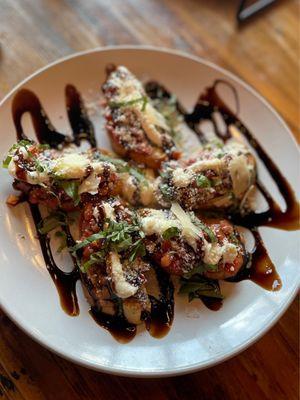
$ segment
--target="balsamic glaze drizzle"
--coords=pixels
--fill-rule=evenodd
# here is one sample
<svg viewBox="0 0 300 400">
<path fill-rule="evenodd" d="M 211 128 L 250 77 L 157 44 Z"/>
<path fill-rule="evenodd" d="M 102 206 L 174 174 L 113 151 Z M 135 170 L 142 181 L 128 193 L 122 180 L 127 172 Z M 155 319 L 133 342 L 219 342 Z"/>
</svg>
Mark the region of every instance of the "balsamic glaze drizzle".
<svg viewBox="0 0 300 400">
<path fill-rule="evenodd" d="M 96 147 L 96 141 L 94 129 L 93 125 L 88 116 L 82 99 L 80 94 L 77 90 L 73 85 L 68 84 L 65 89 L 66 105 L 68 116 L 73 133 L 73 140 L 76 145 L 79 146 L 81 141 L 84 140 L 88 141 L 91 147 Z"/>
<path fill-rule="evenodd" d="M 205 144 L 207 140 L 205 136 L 199 127 L 200 123 L 206 120 L 212 122 L 216 136 L 225 142 L 232 137 L 230 127 L 235 126 L 248 141 L 266 167 L 284 199 L 287 208 L 283 212 L 264 186 L 258 181 L 257 186 L 267 202 L 268 206 L 268 210 L 260 213 L 252 212 L 244 216 L 237 214 L 230 215 L 230 219 L 236 224 L 250 229 L 255 240 L 255 245 L 252 254 L 252 262 L 250 270 L 246 268 L 232 280 L 236 281 L 244 279 L 249 279 L 268 290 L 279 290 L 281 286 L 281 282 L 274 265 L 270 258 L 259 233 L 256 227 L 263 226 L 270 226 L 278 229 L 291 230 L 296 230 L 300 228 L 299 219 L 299 204 L 296 199 L 294 192 L 289 183 L 284 177 L 278 168 L 252 134 L 240 120 L 237 116 L 240 108 L 236 89 L 228 82 L 221 80 L 216 80 L 212 86 L 207 88 L 200 96 L 192 112 L 188 113 L 178 101 L 176 105 L 177 110 L 183 115 L 185 121 L 189 126 L 198 136 L 201 143 Z M 232 112 L 217 93 L 217 88 L 219 84 L 224 84 L 231 88 L 236 102 L 236 113 Z M 170 94 L 163 86 L 156 82 L 149 82 L 146 86 L 146 90 L 149 96 L 154 99 L 158 96 L 165 98 L 171 98 Z M 215 111 L 220 113 L 226 126 L 226 133 L 220 132 L 214 118 Z"/>
<path fill-rule="evenodd" d="M 205 143 L 206 139 L 198 125 L 206 119 L 212 122 L 216 135 L 226 142 L 231 136 L 230 125 L 236 126 L 255 150 L 269 171 L 284 199 L 286 204 L 286 210 L 282 211 L 261 183 L 256 183 L 269 205 L 269 210 L 262 213 L 252 213 L 243 217 L 234 215 L 230 216 L 234 223 L 251 229 L 255 239 L 255 247 L 252 254 L 252 263 L 251 268 L 244 268 L 232 281 L 238 281 L 244 279 L 249 279 L 269 290 L 278 290 L 281 284 L 279 277 L 263 243 L 257 227 L 263 225 L 288 230 L 299 229 L 299 207 L 292 189 L 277 167 L 250 132 L 227 106 L 217 94 L 217 86 L 221 83 L 228 85 L 233 90 L 238 110 L 239 106 L 236 90 L 227 82 L 218 80 L 200 96 L 194 109 L 191 113 L 187 113 L 180 103 L 176 103 L 177 110 L 183 115 L 185 121 L 197 134 L 201 142 Z M 67 143 L 73 143 L 79 146 L 82 140 L 87 140 L 92 147 L 96 147 L 94 128 L 89 119 L 80 94 L 73 85 L 67 85 L 65 89 L 66 104 L 69 122 L 73 132 L 72 137 L 64 135 L 55 130 L 36 95 L 28 89 L 22 89 L 15 95 L 12 105 L 12 114 L 18 140 L 27 138 L 22 127 L 22 117 L 24 113 L 29 112 L 31 116 L 38 143 L 47 144 L 54 148 Z M 80 314 L 76 293 L 76 281 L 81 278 L 76 259 L 72 257 L 75 268 L 69 273 L 63 272 L 55 263 L 51 250 L 49 237 L 39 233 L 38 226 L 42 219 L 38 206 L 30 203 L 30 207 L 46 266 L 59 294 L 62 307 L 71 316 Z M 168 333 L 172 323 L 174 314 L 174 288 L 168 275 L 161 269 L 155 268 L 160 287 L 161 295 L 159 301 L 150 296 L 152 306 L 150 318 L 146 318 L 146 326 L 152 336 L 161 337 Z M 119 341 L 124 343 L 132 340 L 136 333 L 136 326 L 123 319 L 109 316 L 92 307 L 90 313 L 98 324 L 108 330 Z M 155 82 L 149 82 L 146 86 L 146 91 L 152 99 L 159 95 L 169 99 L 170 94 L 164 87 Z M 222 116 L 227 128 L 225 133 L 220 132 L 213 115 L 217 110 Z M 207 299 L 202 300 L 211 309 L 216 310 L 220 308 L 221 302 L 213 302 Z M 63 228 L 66 234 L 68 246 L 72 246 L 74 241 L 67 226 Z"/>
<path fill-rule="evenodd" d="M 88 141 L 91 147 L 96 147 L 96 142 L 94 128 L 89 118 L 80 94 L 73 85 L 67 85 L 65 89 L 66 106 L 70 125 L 72 129 L 72 138 L 56 131 L 47 116 L 37 96 L 31 91 L 27 89 L 20 90 L 14 97 L 12 107 L 13 118 L 16 130 L 17 139 L 27 139 L 22 126 L 22 116 L 28 111 L 31 116 L 38 143 L 48 144 L 55 149 L 62 144 L 75 143 L 78 147 L 83 139 Z M 38 227 L 42 220 L 38 205 L 29 204 L 45 263 L 48 271 L 57 289 L 62 307 L 67 314 L 74 316 L 80 314 L 76 292 L 76 281 L 82 278 L 76 258 L 71 255 L 74 266 L 72 272 L 68 273 L 61 270 L 56 264 L 53 257 L 50 244 L 50 239 L 45 235 L 40 234 Z M 151 335 L 155 337 L 162 337 L 169 331 L 173 319 L 174 309 L 173 286 L 170 279 L 164 271 L 157 271 L 162 277 L 161 282 L 161 298 L 152 304 L 151 315 L 145 321 Z M 128 323 L 127 319 L 108 315 L 99 311 L 96 307 L 91 307 L 90 314 L 99 325 L 109 331 L 119 342 L 126 343 L 133 339 L 136 333 L 136 325 Z M 66 235 L 68 247 L 72 247 L 75 243 L 68 226 L 62 227 Z"/>
<path fill-rule="evenodd" d="M 147 329 L 152 336 L 157 338 L 161 338 L 168 334 L 172 324 L 174 316 L 174 287 L 169 275 L 162 269 L 154 265 L 153 267 L 155 272 L 160 291 L 160 295 L 159 299 L 154 298 L 153 296 L 149 296 L 151 303 L 151 315 L 149 319 L 150 320 L 146 320 L 146 325 Z"/>
<path fill-rule="evenodd" d="M 47 144 L 51 147 L 57 148 L 59 144 L 66 142 L 66 136 L 56 131 L 49 119 L 37 96 L 31 91 L 27 89 L 22 89 L 17 92 L 13 99 L 12 106 L 12 114 L 18 140 L 27 139 L 27 137 L 24 132 L 21 121 L 23 116 L 26 112 L 30 113 L 38 143 Z"/>
<path fill-rule="evenodd" d="M 49 239 L 46 235 L 39 233 L 38 227 L 42 220 L 38 205 L 28 203 L 30 208 L 43 255 L 47 269 L 57 289 L 59 296 L 61 305 L 63 309 L 68 315 L 73 316 L 79 315 L 79 309 L 76 291 L 76 283 L 79 278 L 79 273 L 76 267 L 69 273 L 62 271 L 56 264 L 53 257 Z M 67 236 L 67 242 L 71 238 Z"/>
</svg>

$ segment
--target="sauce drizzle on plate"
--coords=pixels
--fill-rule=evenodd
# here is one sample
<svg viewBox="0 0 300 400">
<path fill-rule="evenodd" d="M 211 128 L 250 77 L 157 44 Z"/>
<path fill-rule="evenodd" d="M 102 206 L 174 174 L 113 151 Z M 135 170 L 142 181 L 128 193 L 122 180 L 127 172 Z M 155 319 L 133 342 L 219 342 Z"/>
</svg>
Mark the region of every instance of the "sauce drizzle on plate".
<svg viewBox="0 0 300 400">
<path fill-rule="evenodd" d="M 191 114 L 187 113 L 180 103 L 176 104 L 177 109 L 183 116 L 185 121 L 196 133 L 203 144 L 206 140 L 198 125 L 205 120 L 211 121 L 217 136 L 225 142 L 232 137 L 232 127 L 236 128 L 247 140 L 267 168 L 282 195 L 286 205 L 286 210 L 282 211 L 263 185 L 258 181 L 257 186 L 266 200 L 269 207 L 267 211 L 260 213 L 251 212 L 244 216 L 232 214 L 230 218 L 234 223 L 250 229 L 255 240 L 255 244 L 252 254 L 252 260 L 250 268 L 244 268 L 237 276 L 230 280 L 235 282 L 245 279 L 249 279 L 268 290 L 279 290 L 281 286 L 281 281 L 264 245 L 257 228 L 261 226 L 267 226 L 279 229 L 290 230 L 299 229 L 299 205 L 291 187 L 278 168 L 255 138 L 237 116 L 239 106 L 237 92 L 230 84 L 224 81 L 218 80 L 201 95 Z M 71 137 L 58 132 L 51 123 L 38 97 L 31 91 L 27 89 L 22 89 L 16 93 L 12 105 L 12 114 L 18 140 L 26 139 L 21 120 L 23 115 L 28 112 L 31 116 L 36 136 L 38 142 L 56 148 L 61 145 L 73 143 L 79 146 L 82 140 L 88 141 L 91 147 L 96 147 L 94 127 L 87 114 L 81 95 L 73 85 L 67 85 L 65 89 L 66 106 L 69 122 L 73 132 Z M 74 268 L 70 273 L 63 272 L 56 264 L 51 251 L 50 240 L 47 236 L 39 233 L 38 227 L 42 219 L 38 206 L 30 203 L 30 207 L 44 259 L 49 273 L 57 289 L 62 307 L 67 314 L 74 316 L 80 314 L 76 292 L 76 283 L 80 278 L 80 273 L 76 260 L 73 256 Z M 171 281 L 164 272 L 157 269 L 155 273 L 160 275 L 158 280 L 161 284 L 160 290 L 162 295 L 160 300 L 152 298 L 151 316 L 145 318 L 146 327 L 151 335 L 157 338 L 165 336 L 168 332 L 172 324 L 174 313 L 174 289 Z M 136 326 L 124 320 L 106 315 L 92 307 L 90 313 L 94 320 L 101 326 L 109 331 L 119 342 L 126 343 L 133 339 L 136 333 Z M 232 112 L 219 96 L 217 92 L 217 86 L 223 83 L 232 89 L 237 106 L 237 113 Z M 169 99 L 171 95 L 165 88 L 156 82 L 149 82 L 146 86 L 146 91 L 152 99 L 159 95 Z M 221 307 L 222 301 L 203 298 L 203 303 L 209 308 L 216 311 Z M 226 126 L 226 132 L 220 132 L 214 116 L 216 112 L 220 113 Z M 74 240 L 71 235 L 68 227 L 64 227 L 69 248 L 74 245 Z"/>
</svg>

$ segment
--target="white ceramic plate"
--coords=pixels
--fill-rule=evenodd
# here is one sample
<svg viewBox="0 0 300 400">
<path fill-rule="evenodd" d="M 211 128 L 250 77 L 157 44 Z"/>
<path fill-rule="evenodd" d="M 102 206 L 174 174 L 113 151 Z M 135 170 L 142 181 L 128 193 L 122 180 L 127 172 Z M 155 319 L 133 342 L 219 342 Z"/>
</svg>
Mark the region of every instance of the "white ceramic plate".
<svg viewBox="0 0 300 400">
<path fill-rule="evenodd" d="M 248 280 L 236 284 L 224 283 L 222 289 L 226 297 L 223 307 L 219 312 L 212 312 L 196 301 L 187 306 L 187 302 L 176 301 L 174 324 L 169 334 L 162 339 L 152 338 L 145 330 L 141 330 L 133 341 L 125 345 L 117 343 L 109 333 L 97 326 L 88 314 L 88 305 L 79 286 L 80 317 L 71 317 L 65 314 L 60 306 L 56 289 L 45 267 L 28 208 L 23 204 L 13 209 L 6 207 L 5 200 L 11 190 L 11 179 L 5 170 L 1 170 L 0 219 L 0 303 L 6 313 L 24 330 L 43 345 L 63 356 L 82 365 L 101 371 L 123 375 L 140 376 L 161 376 L 183 374 L 211 366 L 236 354 L 250 345 L 269 329 L 280 317 L 292 301 L 297 291 L 300 276 L 299 263 L 299 237 L 297 233 L 267 228 L 260 229 L 266 245 L 282 279 L 283 287 L 279 292 L 268 292 Z M 100 86 L 104 79 L 104 69 L 107 63 L 124 64 L 140 77 L 157 79 L 173 91 L 188 109 L 194 104 L 199 93 L 217 78 L 225 79 L 234 85 L 240 98 L 241 110 L 240 117 L 267 150 L 296 191 L 297 186 L 299 158 L 296 144 L 285 123 L 263 98 L 242 81 L 228 72 L 204 60 L 173 51 L 149 48 L 121 47 L 94 50 L 69 57 L 46 67 L 24 81 L 5 98 L 0 107 L 0 122 L 1 130 L 0 153 L 2 157 L 15 140 L 15 133 L 11 113 L 11 102 L 15 91 L 23 87 L 29 88 L 37 94 L 58 131 L 69 132 L 64 101 L 64 88 L 67 83 L 73 83 L 80 91 L 88 102 L 97 98 Z M 96 111 L 93 116 L 99 144 L 103 146 L 106 142 Z M 264 182 L 269 186 L 270 178 L 259 166 Z M 26 132 L 33 131 L 28 118 L 24 118 Z M 276 191 L 271 185 L 272 194 L 278 198 Z"/>
</svg>

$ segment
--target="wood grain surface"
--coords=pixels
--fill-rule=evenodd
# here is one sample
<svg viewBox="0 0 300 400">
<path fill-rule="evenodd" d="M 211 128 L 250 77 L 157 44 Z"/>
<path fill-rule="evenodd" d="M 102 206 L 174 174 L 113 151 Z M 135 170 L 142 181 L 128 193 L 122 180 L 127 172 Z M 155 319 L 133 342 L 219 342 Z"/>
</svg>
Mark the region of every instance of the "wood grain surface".
<svg viewBox="0 0 300 400">
<path fill-rule="evenodd" d="M 0 99 L 21 80 L 37 69 L 61 57 L 75 52 L 100 46 L 118 44 L 148 44 L 179 49 L 204 57 L 232 71 L 256 88 L 282 115 L 299 141 L 299 61 L 300 57 L 299 40 L 299 1 L 279 0 L 271 7 L 239 28 L 235 20 L 238 0 L 24 0 L 0 0 Z M 98 373 L 77 366 L 55 355 L 34 342 L 0 311 L 0 399 L 91 399 L 116 400 L 149 399 L 162 400 L 181 399 L 287 399 L 299 399 L 298 367 L 299 351 L 299 300 L 295 300 L 281 320 L 258 342 L 235 358 L 213 368 L 186 376 L 164 379 L 137 379 L 121 378 Z"/>
</svg>

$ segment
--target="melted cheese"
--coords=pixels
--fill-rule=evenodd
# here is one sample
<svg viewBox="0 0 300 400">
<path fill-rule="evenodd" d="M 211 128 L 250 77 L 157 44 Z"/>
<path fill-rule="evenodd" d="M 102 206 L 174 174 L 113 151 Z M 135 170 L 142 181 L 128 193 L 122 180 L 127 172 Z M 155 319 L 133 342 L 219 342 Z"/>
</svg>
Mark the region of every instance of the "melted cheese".
<svg viewBox="0 0 300 400">
<path fill-rule="evenodd" d="M 137 190 L 137 188 L 134 177 L 133 177 L 128 173 L 121 173 L 120 176 L 122 183 L 122 193 L 126 200 L 127 200 L 131 203 L 134 203 L 134 196 Z"/>
<path fill-rule="evenodd" d="M 172 181 L 175 187 L 187 187 L 191 182 L 191 181 L 196 174 L 200 173 L 205 170 L 211 169 L 216 171 L 216 172 L 220 173 L 221 169 L 225 167 L 225 165 L 223 161 L 217 158 L 206 160 L 201 160 L 196 162 L 190 166 L 184 169 L 182 168 L 176 168 L 173 172 L 172 177 Z"/>
<path fill-rule="evenodd" d="M 8 167 L 8 171 L 9 173 L 12 177 L 16 177 L 16 167 L 15 160 L 12 158 L 9 163 Z"/>
<path fill-rule="evenodd" d="M 86 173 L 86 169 L 90 163 L 89 159 L 85 155 L 76 153 L 70 153 L 64 155 L 56 160 L 53 170 L 56 174 L 62 178 L 67 179 L 82 179 Z"/>
<path fill-rule="evenodd" d="M 240 156 L 233 157 L 229 164 L 229 170 L 232 181 L 234 195 L 238 198 L 241 198 L 248 189 L 250 185 L 251 179 L 251 175 L 248 166 L 247 159 L 245 155 L 238 155 Z"/>
<path fill-rule="evenodd" d="M 224 164 L 223 160 L 216 158 L 211 158 L 213 159 L 201 160 L 196 162 L 187 168 L 187 170 L 190 170 L 196 173 L 202 172 L 202 171 L 210 169 L 217 171 L 220 171 L 223 167 L 224 169 Z"/>
<path fill-rule="evenodd" d="M 177 203 L 173 203 L 171 209 L 173 216 L 169 216 L 161 210 L 148 210 L 148 214 L 141 218 L 141 223 L 142 229 L 146 235 L 150 235 L 154 234 L 162 236 L 165 231 L 170 228 L 174 227 L 178 228 L 181 232 L 182 236 L 187 243 L 196 250 L 197 244 L 197 240 L 199 237 L 203 237 L 202 231 L 195 226 L 190 218 L 189 214 L 185 213 L 183 209 Z"/>
<path fill-rule="evenodd" d="M 142 205 L 147 206 L 154 203 L 155 202 L 154 189 L 154 184 L 148 181 L 148 184 L 146 185 L 144 184 L 140 185 L 140 200 Z"/>
<path fill-rule="evenodd" d="M 165 118 L 156 110 L 154 108 L 150 103 L 147 103 L 144 111 L 142 111 L 141 105 L 135 105 L 135 114 L 140 118 L 142 126 L 149 140 L 157 146 L 162 147 L 162 136 L 160 132 L 157 127 L 161 128 L 166 131 L 170 131 L 165 121 Z"/>
<path fill-rule="evenodd" d="M 115 291 L 116 295 L 124 299 L 132 296 L 138 291 L 138 287 L 132 285 L 126 280 L 120 259 L 118 253 L 114 252 L 110 252 L 108 256 L 108 260 L 111 270 L 111 276 Z"/>
<path fill-rule="evenodd" d="M 181 226 L 178 220 L 172 219 L 173 218 L 168 219 L 164 212 L 160 210 L 149 210 L 149 214 L 141 219 L 141 223 L 142 229 L 146 235 L 150 235 L 149 236 L 154 234 L 161 235 L 168 229 L 172 227 L 176 227 L 181 230 Z"/>
<path fill-rule="evenodd" d="M 49 181 L 49 176 L 47 172 L 45 171 L 41 172 L 37 171 L 27 171 L 26 174 L 26 181 L 30 184 L 34 184 L 32 185 L 46 183 Z"/>
<path fill-rule="evenodd" d="M 98 193 L 98 187 L 101 180 L 101 177 L 97 176 L 93 171 L 81 184 L 79 187 L 78 192 L 79 195 L 83 193 L 89 193 L 93 195 L 94 195 Z"/>
<path fill-rule="evenodd" d="M 97 194 L 98 192 L 98 188 L 101 181 L 101 177 L 99 176 L 103 171 L 104 167 L 104 163 L 102 162 L 92 162 L 90 166 L 94 169 L 93 170 L 89 176 L 83 181 L 79 187 L 78 192 L 80 194 L 85 193 L 89 193 L 93 195 Z M 110 168 L 110 169 L 115 170 L 115 167 L 111 164 L 109 164 Z"/>
</svg>

